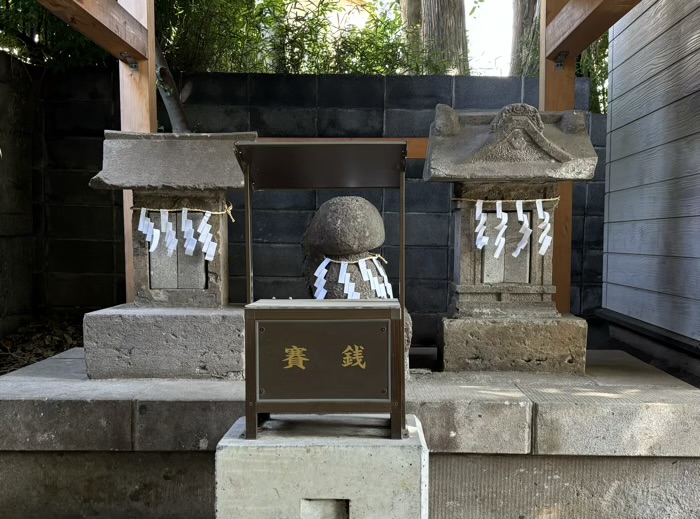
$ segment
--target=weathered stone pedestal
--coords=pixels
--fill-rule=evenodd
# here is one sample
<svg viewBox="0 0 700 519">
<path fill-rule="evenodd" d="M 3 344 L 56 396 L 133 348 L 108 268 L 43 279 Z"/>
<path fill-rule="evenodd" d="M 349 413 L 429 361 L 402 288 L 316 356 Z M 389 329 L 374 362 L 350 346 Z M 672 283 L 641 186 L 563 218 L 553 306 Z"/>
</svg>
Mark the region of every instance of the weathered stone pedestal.
<svg viewBox="0 0 700 519">
<path fill-rule="evenodd" d="M 408 439 L 389 440 L 388 420 L 380 417 L 327 415 L 298 417 L 286 421 L 283 415 L 267 422 L 256 440 L 245 440 L 245 419 L 241 417 L 218 444 L 216 454 L 216 518 L 221 519 L 428 519 L 428 450 L 420 423 L 414 415 L 407 416 Z"/>
<path fill-rule="evenodd" d="M 243 378 L 243 309 L 228 305 L 228 236 L 227 191 L 244 187 L 243 175 L 234 154 L 235 141 L 255 139 L 256 133 L 226 134 L 144 134 L 106 131 L 104 144 L 103 169 L 91 182 L 91 187 L 120 190 L 133 189 L 132 239 L 135 294 L 134 303 L 86 314 L 84 321 L 85 350 L 88 375 L 93 378 Z M 144 233 L 138 230 L 142 207 L 161 235 L 158 246 L 152 251 Z M 197 230 L 208 211 L 208 230 L 217 246 L 215 254 L 207 259 L 203 250 L 205 232 Z M 188 219 L 201 238 L 190 255 L 185 249 L 185 224 Z M 171 254 L 164 245 L 163 225 L 171 225 L 179 242 Z M 183 208 L 189 209 L 186 219 L 181 218 Z"/>
<path fill-rule="evenodd" d="M 558 313 L 552 298 L 555 290 L 552 281 L 553 246 L 540 250 L 542 241 L 553 238 L 554 215 L 558 200 L 558 181 L 592 178 L 597 158 L 587 134 L 583 113 L 538 113 L 536 109 L 527 105 L 510 105 L 498 113 L 458 113 L 445 105 L 438 105 L 431 133 L 430 152 L 424 173 L 428 180 L 455 182 L 457 245 L 460 251 L 459 270 L 455 280 L 456 314 L 443 321 L 445 371 L 525 371 L 582 374 L 585 369 L 587 326 L 584 320 Z M 486 217 L 486 232 L 489 242 L 481 249 L 476 246 L 477 206 Z M 496 255 L 498 227 L 502 220 L 497 215 L 499 206 L 508 217 L 503 251 Z M 533 232 L 519 254 L 513 255 L 522 237 L 518 206 Z"/>
</svg>

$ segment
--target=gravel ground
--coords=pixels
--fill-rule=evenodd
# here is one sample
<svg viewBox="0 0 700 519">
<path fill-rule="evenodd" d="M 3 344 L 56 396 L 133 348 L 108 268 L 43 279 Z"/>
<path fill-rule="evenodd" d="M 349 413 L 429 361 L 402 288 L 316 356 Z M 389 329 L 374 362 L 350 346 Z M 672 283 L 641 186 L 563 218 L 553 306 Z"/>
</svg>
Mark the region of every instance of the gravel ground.
<svg viewBox="0 0 700 519">
<path fill-rule="evenodd" d="M 63 351 L 76 347 L 82 347 L 83 343 L 82 332 L 82 316 L 76 317 L 66 317 L 37 320 L 19 329 L 14 333 L 0 339 L 0 375 L 6 374 L 10 372 L 52 356 Z"/>
</svg>

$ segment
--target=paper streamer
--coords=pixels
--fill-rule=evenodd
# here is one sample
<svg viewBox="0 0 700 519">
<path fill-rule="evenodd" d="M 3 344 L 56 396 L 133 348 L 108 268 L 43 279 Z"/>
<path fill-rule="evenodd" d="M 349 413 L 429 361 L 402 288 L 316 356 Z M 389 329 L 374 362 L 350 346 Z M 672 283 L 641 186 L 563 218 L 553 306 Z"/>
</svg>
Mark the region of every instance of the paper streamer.
<svg viewBox="0 0 700 519">
<path fill-rule="evenodd" d="M 475 212 L 475 219 L 479 219 L 483 211 L 483 200 L 480 199 L 476 201 Z"/>
<path fill-rule="evenodd" d="M 346 273 L 347 275 L 348 262 L 343 261 L 341 264 L 339 272 L 338 283 L 344 283 L 345 281 Z"/>
<path fill-rule="evenodd" d="M 151 245 L 149 249 L 150 254 L 151 253 L 155 251 L 158 245 L 161 233 L 159 229 L 152 229 L 152 240 Z"/>
<path fill-rule="evenodd" d="M 494 258 L 499 258 L 504 248 L 506 241 L 504 236 L 507 229 L 508 213 L 502 211 L 500 216 L 501 220 L 499 225 L 494 228 L 499 231 L 499 232 L 495 240 L 494 245 L 496 246 L 496 250 L 494 254 Z"/>
<path fill-rule="evenodd" d="M 515 250 L 512 254 L 513 257 L 518 257 L 521 252 L 527 245 L 530 237 L 532 233 L 532 229 L 529 227 L 529 223 L 526 215 L 523 215 L 523 222 L 521 227 L 519 231 L 523 236 L 520 241 L 517 245 Z"/>
<path fill-rule="evenodd" d="M 489 243 L 489 238 L 484 235 L 486 230 L 487 216 L 484 212 L 480 216 L 480 222 L 475 230 L 477 234 L 476 241 L 476 247 L 480 250 Z"/>
<path fill-rule="evenodd" d="M 146 242 L 151 243 L 153 239 L 154 228 L 154 224 L 147 217 L 146 222 L 147 227 L 146 230 Z"/>
<path fill-rule="evenodd" d="M 523 222 L 524 218 L 523 206 L 523 202 L 522 200 L 518 200 L 517 202 L 516 200 L 516 205 L 517 217 L 519 222 Z"/>
<path fill-rule="evenodd" d="M 360 269 L 362 278 L 365 281 L 370 281 L 370 274 L 367 267 L 366 262 L 367 261 L 363 259 L 358 261 L 358 265 Z"/>
<path fill-rule="evenodd" d="M 205 259 L 207 261 L 211 261 L 214 259 L 217 248 L 217 243 L 212 241 L 210 244 L 206 254 Z"/>
<path fill-rule="evenodd" d="M 541 255 L 545 255 L 552 242 L 552 237 L 549 233 L 551 229 L 550 216 L 549 212 L 544 211 L 541 200 L 537 200 L 537 205 L 538 217 L 543 221 L 538 226 L 542 231 L 538 241 L 541 246 L 538 252 Z"/>
<path fill-rule="evenodd" d="M 197 233 L 202 234 L 203 231 L 206 225 L 207 226 L 208 225 L 208 221 L 211 216 L 211 212 L 206 211 L 202 219 L 197 229 Z M 211 225 L 210 228 L 211 230 Z"/>
<path fill-rule="evenodd" d="M 146 208 L 142 208 L 140 212 L 140 216 L 137 230 L 141 232 L 145 232 L 145 225 L 147 217 L 147 212 Z"/>
<path fill-rule="evenodd" d="M 503 202 L 500 200 L 496 202 L 496 215 L 498 219 L 501 219 L 502 215 L 502 206 Z"/>
<path fill-rule="evenodd" d="M 393 298 L 393 289 L 386 273 L 383 267 L 377 258 L 372 258 L 372 261 L 377 269 L 377 270 L 383 279 L 383 285 L 385 292 L 387 298 Z"/>
</svg>

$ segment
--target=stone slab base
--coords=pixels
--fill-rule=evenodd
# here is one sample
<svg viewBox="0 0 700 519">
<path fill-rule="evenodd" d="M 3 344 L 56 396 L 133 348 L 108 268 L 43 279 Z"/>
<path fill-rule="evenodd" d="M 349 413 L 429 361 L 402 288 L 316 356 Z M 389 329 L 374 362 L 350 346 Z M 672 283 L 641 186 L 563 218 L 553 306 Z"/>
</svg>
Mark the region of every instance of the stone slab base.
<svg viewBox="0 0 700 519">
<path fill-rule="evenodd" d="M 492 318 L 462 317 L 455 319 L 443 319 L 445 371 L 517 371 L 555 373 L 583 374 L 585 370 L 585 363 L 587 336 L 587 324 L 585 320 L 568 315 L 552 318 L 518 318 L 514 317 Z"/>
<path fill-rule="evenodd" d="M 221 308 L 160 308 L 138 307 L 126 304 L 86 314 L 84 320 L 84 344 L 88 376 L 93 379 L 120 378 L 205 378 L 242 379 L 244 372 L 244 324 L 243 307 L 230 306 Z"/>
<path fill-rule="evenodd" d="M 686 519 L 698 517 L 700 513 L 700 494 L 697 490 L 697 482 L 700 477 L 700 459 L 681 458 L 525 456 L 430 455 L 430 519 L 503 519 L 507 518 L 578 519 Z"/>
<path fill-rule="evenodd" d="M 145 519 L 165 518 L 172 519 L 212 519 L 214 515 L 214 456 L 212 452 L 40 452 L 16 452 L 0 451 L 0 516 L 4 519 L 114 519 L 118 518 Z"/>
<path fill-rule="evenodd" d="M 388 422 L 384 417 L 330 416 L 281 417 L 267 422 L 256 440 L 244 439 L 245 419 L 241 418 L 219 443 L 216 454 L 216 519 L 374 519 L 428 519 L 428 450 L 419 421 L 412 414 L 407 417 L 408 438 L 401 440 L 389 439 Z"/>
</svg>

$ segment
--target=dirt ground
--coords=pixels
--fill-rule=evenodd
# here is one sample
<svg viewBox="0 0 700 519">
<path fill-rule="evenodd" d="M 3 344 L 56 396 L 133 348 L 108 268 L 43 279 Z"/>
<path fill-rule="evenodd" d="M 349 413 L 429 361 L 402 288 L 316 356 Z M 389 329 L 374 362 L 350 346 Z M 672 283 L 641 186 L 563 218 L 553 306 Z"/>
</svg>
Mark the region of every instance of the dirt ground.
<svg viewBox="0 0 700 519">
<path fill-rule="evenodd" d="M 66 350 L 76 347 L 82 347 L 83 343 L 82 332 L 82 316 L 75 317 L 47 318 L 30 323 L 10 335 L 0 338 L 0 376 L 49 357 Z"/>
</svg>

